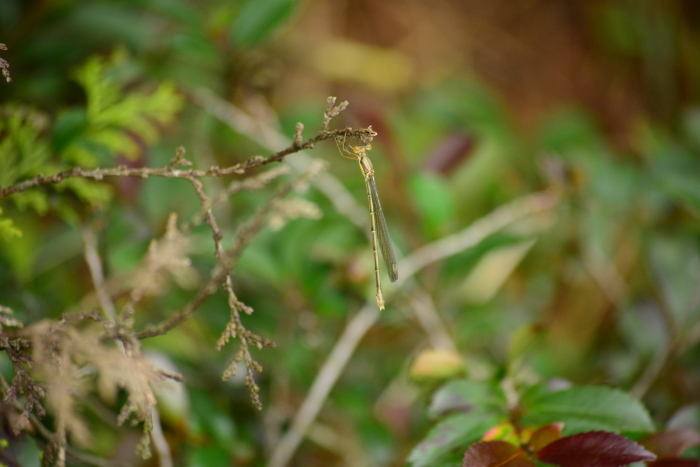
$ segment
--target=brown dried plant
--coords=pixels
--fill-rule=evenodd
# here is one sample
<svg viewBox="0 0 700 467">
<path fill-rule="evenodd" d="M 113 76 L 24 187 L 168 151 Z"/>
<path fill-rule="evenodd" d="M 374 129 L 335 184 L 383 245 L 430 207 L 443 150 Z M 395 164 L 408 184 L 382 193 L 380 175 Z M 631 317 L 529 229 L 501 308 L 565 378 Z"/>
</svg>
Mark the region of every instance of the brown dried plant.
<svg viewBox="0 0 700 467">
<path fill-rule="evenodd" d="M 8 83 L 12 82 L 9 71 L 10 66 L 8 62 L 4 59 L 0 57 L 0 70 L 6 81 Z M 0 50 L 8 50 L 6 45 L 4 43 L 0 43 Z"/>
<path fill-rule="evenodd" d="M 95 246 L 91 227 L 84 227 L 85 259 L 93 279 L 93 290 L 63 314 L 59 321 L 45 320 L 26 326 L 14 317 L 10 308 L 0 306 L 0 349 L 6 352 L 14 370 L 14 378 L 9 382 L 0 377 L 5 412 L 15 433 L 31 430 L 45 440 L 44 463 L 64 466 L 68 455 L 99 465 L 99 460 L 77 449 L 91 446 L 91 430 L 81 412 L 85 396 L 95 394 L 109 405 L 115 404 L 117 392 L 123 390 L 127 397 L 116 417 L 116 424 L 143 424 L 143 435 L 137 450 L 145 458 L 149 456 L 153 424 L 152 414 L 157 404 L 154 389 L 167 378 L 183 382 L 183 377 L 156 368 L 142 351 L 141 340 L 167 333 L 196 313 L 209 298 L 220 290 L 227 297 L 230 319 L 216 345 L 218 351 L 234 339 L 239 345 L 222 377 L 227 379 L 235 375 L 240 363 L 245 365 L 245 382 L 250 391 L 252 402 L 258 409 L 262 408 L 255 376 L 263 369 L 253 358 L 251 348 L 275 347 L 275 343 L 247 329 L 242 317 L 254 311 L 236 297 L 232 273 L 239 257 L 255 236 L 265 227 L 280 228 L 287 220 L 301 217 L 317 218 L 320 214 L 316 206 L 300 198 L 286 199 L 291 193 L 303 190 L 314 176 L 324 169 L 324 163 L 313 163 L 304 173 L 280 185 L 251 218 L 242 224 L 224 247 L 224 236 L 214 209 L 237 192 L 261 189 L 289 170 L 283 166 L 232 183 L 213 195 L 207 194 L 202 178 L 241 174 L 273 162 L 282 162 L 287 155 L 313 147 L 315 143 L 340 136 L 362 136 L 369 139 L 376 134 L 370 128 L 330 130 L 329 123 L 348 103 L 335 104 L 335 98 L 329 98 L 321 132 L 304 142 L 302 137 L 303 125 L 299 124 L 291 146 L 267 157 L 255 156 L 245 162 L 226 167 L 192 168 L 181 147 L 166 168 L 126 167 L 87 169 L 76 167 L 47 176 L 41 175 L 0 188 L 0 199 L 74 178 L 98 181 L 111 177 L 151 177 L 180 178 L 187 181 L 199 199 L 200 209 L 185 222 L 179 222 L 177 213 L 170 214 L 163 237 L 153 241 L 138 267 L 127 275 L 102 278 L 102 262 Z M 146 298 L 166 294 L 172 282 L 186 290 L 195 290 L 187 303 L 161 322 L 142 329 L 134 329 L 135 317 Z M 216 261 L 204 278 L 193 268 L 188 257 L 191 229 L 205 223 L 211 234 Z M 48 411 L 54 418 L 50 428 L 42 420 Z"/>
</svg>

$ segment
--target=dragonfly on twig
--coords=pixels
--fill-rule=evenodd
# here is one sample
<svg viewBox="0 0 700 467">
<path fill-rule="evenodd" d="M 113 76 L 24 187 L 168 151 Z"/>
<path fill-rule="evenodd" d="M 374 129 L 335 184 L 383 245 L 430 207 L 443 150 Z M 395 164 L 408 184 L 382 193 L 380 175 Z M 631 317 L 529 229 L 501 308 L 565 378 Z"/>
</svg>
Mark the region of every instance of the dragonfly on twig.
<svg viewBox="0 0 700 467">
<path fill-rule="evenodd" d="M 360 169 L 364 177 L 367 192 L 370 215 L 371 237 L 375 272 L 376 292 L 376 300 L 379 308 L 383 310 L 385 306 L 384 298 L 381 287 L 379 268 L 378 247 L 381 252 L 390 280 L 394 283 L 398 278 L 398 269 L 395 255 L 390 240 L 386 223 L 379 198 L 373 166 L 367 154 L 372 147 L 370 143 L 357 137 L 337 136 L 336 142 L 343 156 L 358 161 Z"/>
</svg>

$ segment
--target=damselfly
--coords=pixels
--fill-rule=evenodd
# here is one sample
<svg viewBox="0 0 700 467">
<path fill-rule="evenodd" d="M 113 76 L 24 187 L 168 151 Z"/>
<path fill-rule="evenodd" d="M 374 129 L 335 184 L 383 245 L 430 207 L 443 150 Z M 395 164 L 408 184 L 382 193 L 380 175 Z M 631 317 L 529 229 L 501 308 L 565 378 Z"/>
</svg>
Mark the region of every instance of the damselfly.
<svg viewBox="0 0 700 467">
<path fill-rule="evenodd" d="M 364 177 L 367 192 L 370 215 L 371 237 L 375 272 L 376 292 L 376 300 L 379 308 L 383 310 L 385 306 L 384 298 L 381 287 L 377 246 L 378 245 L 388 272 L 390 280 L 394 283 L 398 278 L 398 269 L 396 259 L 389 236 L 378 193 L 373 166 L 367 154 L 372 147 L 368 141 L 363 141 L 356 137 L 336 136 L 336 142 L 343 156 L 357 160 L 361 171 Z"/>
</svg>

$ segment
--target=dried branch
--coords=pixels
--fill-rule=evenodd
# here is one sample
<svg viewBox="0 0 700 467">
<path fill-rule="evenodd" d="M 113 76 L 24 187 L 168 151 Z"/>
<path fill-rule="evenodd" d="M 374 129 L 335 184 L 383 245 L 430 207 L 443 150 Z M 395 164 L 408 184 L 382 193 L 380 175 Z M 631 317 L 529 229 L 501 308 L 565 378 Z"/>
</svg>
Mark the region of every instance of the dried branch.
<svg viewBox="0 0 700 467">
<path fill-rule="evenodd" d="M 3 335 L 0 338 L 0 350 L 5 350 L 14 370 L 14 376 L 10 386 L 6 388 L 3 403 L 16 404 L 20 395 L 27 395 L 20 417 L 13 424 L 12 431 L 16 434 L 28 428 L 30 415 L 35 412 L 39 418 L 43 418 L 46 413 L 41 401 L 46 395 L 44 386 L 36 382 L 25 368 L 32 366 L 32 359 L 29 350 L 31 346 L 30 342 L 24 338 L 11 339 Z"/>
<path fill-rule="evenodd" d="M 15 314 L 11 308 L 0 305 L 0 331 L 2 331 L 4 327 L 14 327 L 21 328 L 23 327 L 23 323 L 16 319 L 11 317 Z"/>
<path fill-rule="evenodd" d="M 95 181 L 99 181 L 109 177 L 136 177 L 144 179 L 155 176 L 169 178 L 181 178 L 188 179 L 206 177 L 217 177 L 234 174 L 243 174 L 252 169 L 266 165 L 273 162 L 280 162 L 287 156 L 301 150 L 313 148 L 316 143 L 340 136 L 374 137 L 376 133 L 371 128 L 355 130 L 348 128 L 339 130 L 323 131 L 314 137 L 299 145 L 294 144 L 267 157 L 259 156 L 254 156 L 244 162 L 225 167 L 213 166 L 206 170 L 179 170 L 173 167 L 173 160 L 168 166 L 161 168 L 137 167 L 129 167 L 122 165 L 115 168 L 107 168 L 87 169 L 76 167 L 48 176 L 39 175 L 35 177 L 7 187 L 0 187 L 0 198 L 6 197 L 12 194 L 25 191 L 38 186 L 56 184 L 70 178 L 82 178 Z"/>
<path fill-rule="evenodd" d="M 96 293 L 102 310 L 106 318 L 112 322 L 116 322 L 116 311 L 113 303 L 107 293 L 104 287 L 104 277 L 101 259 L 97 250 L 97 240 L 92 227 L 86 225 L 82 229 L 82 234 L 84 246 L 84 250 L 85 262 L 87 263 Z"/>
<path fill-rule="evenodd" d="M 314 205 L 284 198 L 293 191 L 302 189 L 324 168 L 324 164 L 314 163 L 300 176 L 277 189 L 270 200 L 258 210 L 251 219 L 240 227 L 230 247 L 225 249 L 222 242 L 224 237 L 213 211 L 216 206 L 237 192 L 262 188 L 275 178 L 287 172 L 286 167 L 272 170 L 230 185 L 212 197 L 206 193 L 201 178 L 244 173 L 251 169 L 282 160 L 290 154 L 312 148 L 318 142 L 340 136 L 356 136 L 370 140 L 376 133 L 369 128 L 356 130 L 348 128 L 329 132 L 328 124 L 347 104 L 334 105 L 335 99 L 330 100 L 324 116 L 324 130 L 314 137 L 303 142 L 303 124 L 298 124 L 291 145 L 267 157 L 255 156 L 242 163 L 223 168 L 216 166 L 201 171 L 185 167 L 192 165 L 185 157 L 185 150 L 179 147 L 175 156 L 164 168 L 135 168 L 125 167 L 88 169 L 77 167 L 47 176 L 40 175 L 0 189 L 0 198 L 41 186 L 57 184 L 71 178 L 99 181 L 107 177 L 153 177 L 180 178 L 188 181 L 199 198 L 201 208 L 180 231 L 177 227 L 177 216 L 171 215 L 163 238 L 153 241 L 143 263 L 128 277 L 105 279 L 93 229 L 83 227 L 84 254 L 94 285 L 93 302 L 74 313 L 65 313 L 59 322 L 41 322 L 26 331 L 31 340 L 0 335 L 0 350 L 6 350 L 16 371 L 12 384 L 5 383 L 5 401 L 20 406 L 21 414 L 13 428 L 17 430 L 27 429 L 37 416 L 42 418 L 46 412 L 40 401 L 45 398 L 55 420 L 55 431 L 51 432 L 39 423 L 49 441 L 44 452 L 45 460 L 63 466 L 72 450 L 68 442 L 69 437 L 86 444 L 91 433 L 78 411 L 78 403 L 92 387 L 92 380 L 85 375 L 95 374 L 98 389 L 104 398 L 114 398 L 118 388 L 123 388 L 128 397 L 117 418 L 117 425 L 126 422 L 143 423 L 144 434 L 138 446 L 142 456 L 149 457 L 151 437 L 164 458 L 168 457 L 158 433 L 156 403 L 152 386 L 164 378 L 182 381 L 182 376 L 155 370 L 141 352 L 139 339 L 164 334 L 188 318 L 220 287 L 227 295 L 231 318 L 217 343 L 219 351 L 234 337 L 239 341 L 239 348 L 223 374 L 224 379 L 234 376 L 239 363 L 243 362 L 246 368 L 245 383 L 250 389 L 253 405 L 262 408 L 255 377 L 263 368 L 252 358 L 251 347 L 275 347 L 274 343 L 255 334 L 245 327 L 241 317 L 254 311 L 235 297 L 231 272 L 241 254 L 259 232 L 267 225 L 281 226 L 287 220 L 301 215 L 316 216 L 320 213 Z M 209 227 L 214 242 L 216 262 L 206 282 L 184 308 L 161 323 L 136 333 L 131 328 L 136 307 L 145 296 L 162 293 L 164 272 L 182 285 L 192 284 L 186 233 L 203 222 Z M 0 306 L 0 331 L 6 326 L 21 326 L 20 322 L 10 317 L 12 311 Z M 115 299 L 127 298 L 121 310 L 117 313 Z M 45 385 L 36 383 L 28 368 L 32 369 Z M 19 405 L 18 395 L 24 395 L 26 403 Z M 78 328 L 76 324 L 86 321 L 95 322 Z M 119 346 L 109 345 L 109 340 L 116 340 Z"/>
<path fill-rule="evenodd" d="M 331 120 L 342 112 L 348 106 L 348 102 L 346 101 L 341 102 L 341 103 L 335 107 L 336 97 L 328 97 L 327 102 L 327 107 L 324 116 L 323 127 L 323 131 L 328 131 L 329 125 Z"/>
<path fill-rule="evenodd" d="M 10 66 L 8 62 L 0 57 L 0 69 L 2 73 L 2 74 L 5 78 L 7 83 L 9 83 L 12 81 L 10 75 L 9 70 Z M 0 43 L 0 50 L 8 50 L 7 46 L 3 43 Z"/>
</svg>

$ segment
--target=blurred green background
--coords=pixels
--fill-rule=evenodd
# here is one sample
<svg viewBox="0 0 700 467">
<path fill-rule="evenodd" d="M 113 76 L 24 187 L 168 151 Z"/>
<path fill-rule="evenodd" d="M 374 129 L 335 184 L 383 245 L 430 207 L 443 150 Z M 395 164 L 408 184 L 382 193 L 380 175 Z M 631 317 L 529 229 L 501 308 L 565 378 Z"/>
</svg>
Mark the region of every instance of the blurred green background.
<svg viewBox="0 0 700 467">
<path fill-rule="evenodd" d="M 400 257 L 466 228 L 503 205 L 537 192 L 556 200 L 552 208 L 514 223 L 473 246 L 427 266 L 396 291 L 384 276 L 388 307 L 363 339 L 290 465 L 400 465 L 430 425 L 424 413 L 428 388 L 408 381 L 412 360 L 434 343 L 420 313 L 438 314 L 469 374 L 481 378 L 501 374 L 516 353 L 523 371 L 535 379 L 616 385 L 642 398 L 659 425 L 699 403 L 700 368 L 700 3 L 692 0 L 467 1 L 195 0 L 3 0 L 0 4 L 0 39 L 14 81 L 0 85 L 4 119 L 20 108 L 37 113 L 38 137 L 47 140 L 45 174 L 52 173 L 51 159 L 85 113 L 86 93 L 76 81 L 76 71 L 93 56 L 114 57 L 109 74 L 125 95 L 169 83 L 176 91 L 143 117 L 154 128 L 146 137 L 133 128 L 112 145 L 96 145 L 90 163 L 104 168 L 122 163 L 164 167 L 182 144 L 196 168 L 231 165 L 257 154 L 269 155 L 286 145 L 266 144 L 259 131 L 221 120 L 204 90 L 233 105 L 264 129 L 292 138 L 296 122 L 303 122 L 307 139 L 320 130 L 327 95 L 351 102 L 347 110 L 332 122 L 332 128 L 372 126 L 378 133 L 371 154 L 390 232 Z M 294 219 L 278 231 L 266 229 L 251 242 L 234 271 L 236 294 L 256 311 L 243 319 L 248 329 L 277 343 L 277 348 L 254 352 L 265 371 L 258 376 L 264 411 L 255 411 L 241 377 L 222 383 L 221 375 L 238 347 L 234 342 L 218 353 L 214 346 L 230 317 L 224 296 L 217 293 L 188 321 L 166 335 L 144 341 L 145 347 L 187 377 L 179 395 L 161 401 L 161 421 L 177 465 L 265 465 L 347 322 L 374 296 L 372 255 L 365 228 L 359 228 L 314 186 L 302 196 L 321 207 L 322 219 Z M 3 214 L 24 232 L 21 238 L 3 239 L 0 254 L 0 304 L 12 307 L 25 323 L 62 316 L 92 287 L 82 254 L 80 220 L 101 223 L 99 243 L 107 276 L 131 271 L 174 210 L 185 220 L 199 208 L 195 196 L 182 180 L 113 181 L 103 203 L 50 197 L 41 211 L 2 200 Z M 341 158 L 330 140 L 306 154 L 329 162 L 329 171 L 355 198 L 348 208 L 368 224 L 363 180 L 355 163 Z M 274 192 L 275 185 L 237 195 L 217 214 L 229 244 L 237 229 Z M 86 409 L 94 420 L 97 455 L 130 461 L 139 431 L 115 430 Z M 160 321 L 183 305 L 194 292 L 176 287 L 144 304 L 136 314 L 137 328 Z M 203 227 L 194 231 L 193 264 L 204 274 L 214 263 L 210 233 Z M 204 185 L 212 194 L 230 181 L 209 178 Z M 32 456 L 32 442 L 26 439 L 25 455 Z"/>
</svg>

